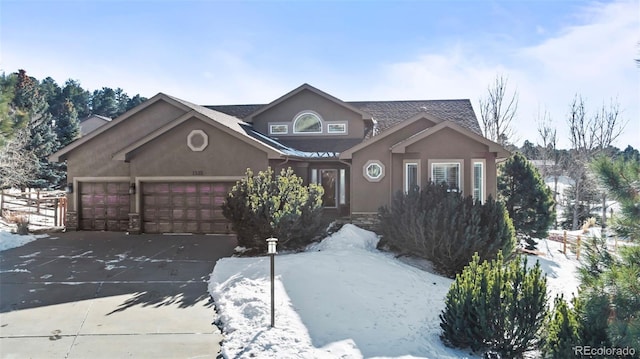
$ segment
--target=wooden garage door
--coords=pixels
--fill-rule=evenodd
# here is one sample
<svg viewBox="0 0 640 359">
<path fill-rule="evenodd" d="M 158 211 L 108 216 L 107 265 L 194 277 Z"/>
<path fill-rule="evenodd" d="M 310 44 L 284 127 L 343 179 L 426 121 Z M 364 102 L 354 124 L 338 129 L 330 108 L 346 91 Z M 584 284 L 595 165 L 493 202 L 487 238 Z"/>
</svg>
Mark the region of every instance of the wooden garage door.
<svg viewBox="0 0 640 359">
<path fill-rule="evenodd" d="M 130 207 L 129 182 L 79 182 L 79 188 L 80 200 L 79 223 L 80 229 L 89 230 L 126 231 L 128 230 Z"/>
<path fill-rule="evenodd" d="M 204 183 L 180 182 L 160 183 L 151 182 L 142 184 L 142 203 L 143 207 L 142 216 L 143 231 L 149 233 L 200 233 L 219 234 L 230 233 L 230 223 L 223 217 L 221 206 L 234 183 Z"/>
</svg>

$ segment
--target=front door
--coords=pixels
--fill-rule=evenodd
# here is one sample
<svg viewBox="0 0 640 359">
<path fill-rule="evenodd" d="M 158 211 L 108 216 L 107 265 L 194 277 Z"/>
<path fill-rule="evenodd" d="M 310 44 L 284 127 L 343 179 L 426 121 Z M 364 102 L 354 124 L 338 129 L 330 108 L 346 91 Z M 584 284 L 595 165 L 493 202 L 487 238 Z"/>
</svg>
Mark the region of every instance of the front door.
<svg viewBox="0 0 640 359">
<path fill-rule="evenodd" d="M 314 183 L 320 185 L 324 190 L 324 194 L 322 198 L 323 202 L 323 207 L 328 208 L 337 208 L 344 207 L 347 203 L 347 169 L 323 168 L 312 168 L 310 175 L 310 183 Z"/>
<path fill-rule="evenodd" d="M 323 203 L 323 207 L 329 207 L 333 208 L 337 207 L 338 181 L 337 169 L 320 169 L 320 185 L 324 188 Z"/>
</svg>

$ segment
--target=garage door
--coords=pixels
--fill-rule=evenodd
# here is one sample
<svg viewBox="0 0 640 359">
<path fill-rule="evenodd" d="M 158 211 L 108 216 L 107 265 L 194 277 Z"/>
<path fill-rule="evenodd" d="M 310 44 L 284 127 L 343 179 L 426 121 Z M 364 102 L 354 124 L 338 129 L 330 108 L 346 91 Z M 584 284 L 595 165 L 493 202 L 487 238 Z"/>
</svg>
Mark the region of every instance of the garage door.
<svg viewBox="0 0 640 359">
<path fill-rule="evenodd" d="M 79 182 L 80 204 L 80 214 L 79 223 L 80 229 L 89 230 L 127 231 L 129 220 L 130 207 L 129 182 Z"/>
<path fill-rule="evenodd" d="M 143 231 L 147 233 L 200 233 L 221 234 L 230 233 L 230 223 L 223 217 L 221 206 L 234 183 L 198 183 L 176 182 L 160 183 L 151 182 L 142 184 L 142 203 L 143 207 L 142 216 Z"/>
</svg>

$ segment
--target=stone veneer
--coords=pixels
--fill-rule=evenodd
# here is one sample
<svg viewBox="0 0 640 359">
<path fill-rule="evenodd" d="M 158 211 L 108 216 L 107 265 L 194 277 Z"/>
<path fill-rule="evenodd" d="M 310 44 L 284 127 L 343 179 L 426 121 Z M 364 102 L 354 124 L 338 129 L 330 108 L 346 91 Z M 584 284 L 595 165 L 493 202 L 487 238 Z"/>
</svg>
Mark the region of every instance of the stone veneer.
<svg viewBox="0 0 640 359">
<path fill-rule="evenodd" d="M 65 224 L 66 230 L 77 231 L 78 229 L 78 213 L 74 211 L 67 211 L 66 213 L 66 217 Z"/>
<path fill-rule="evenodd" d="M 129 223 L 128 230 L 129 234 L 140 234 L 141 232 L 140 218 L 140 214 L 138 213 L 129 213 Z"/>
<path fill-rule="evenodd" d="M 373 213 L 369 214 L 351 214 L 350 221 L 353 224 L 361 228 L 372 231 L 378 233 L 379 227 L 380 222 L 377 213 Z"/>
</svg>

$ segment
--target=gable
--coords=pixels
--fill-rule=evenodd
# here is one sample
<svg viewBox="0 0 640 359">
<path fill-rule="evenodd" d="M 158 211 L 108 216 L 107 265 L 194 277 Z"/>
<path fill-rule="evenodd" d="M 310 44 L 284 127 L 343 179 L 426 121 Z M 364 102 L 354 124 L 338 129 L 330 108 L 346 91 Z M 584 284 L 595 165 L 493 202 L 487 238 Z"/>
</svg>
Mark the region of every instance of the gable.
<svg viewBox="0 0 640 359">
<path fill-rule="evenodd" d="M 376 136 L 371 137 L 359 144 L 348 149 L 340 154 L 340 159 L 351 159 L 354 153 L 376 147 L 382 147 L 386 152 L 390 146 L 408 138 L 415 134 L 428 128 L 433 127 L 437 124 L 443 121 L 425 113 L 419 113 L 411 118 L 398 124 L 392 128 Z"/>
<path fill-rule="evenodd" d="M 124 114 L 80 138 L 72 142 L 49 157 L 50 161 L 64 161 L 73 152 L 81 152 L 87 149 L 103 157 L 105 150 L 109 157 L 117 150 L 126 146 L 140 138 L 186 113 L 190 109 L 163 94 L 158 94 L 144 103 L 128 111 Z"/>
<path fill-rule="evenodd" d="M 126 157 L 130 165 L 132 175 L 137 176 L 232 176 L 244 173 L 247 168 L 265 169 L 268 163 L 268 154 L 263 150 L 249 145 L 243 140 L 209 122 L 191 116 L 172 128 L 159 134 L 148 141 L 130 150 Z"/>
<path fill-rule="evenodd" d="M 308 89 L 302 90 L 264 109 L 259 113 L 251 116 L 251 121 L 256 131 L 275 137 L 285 141 L 289 138 L 302 137 L 310 139 L 315 138 L 363 138 L 365 133 L 365 125 L 362 114 L 355 111 L 344 104 L 321 95 Z M 308 119 L 312 130 L 305 132 L 301 123 Z M 280 126 L 284 131 L 275 132 L 273 126 Z"/>
<path fill-rule="evenodd" d="M 391 152 L 396 153 L 419 152 L 438 153 L 444 156 L 454 154 L 452 153 L 475 154 L 495 153 L 497 158 L 505 158 L 509 156 L 509 152 L 498 144 L 472 132 L 461 126 L 448 121 L 444 121 L 434 126 L 426 128 L 403 140 L 391 146 Z"/>
</svg>

